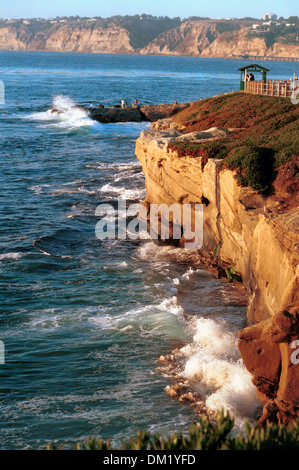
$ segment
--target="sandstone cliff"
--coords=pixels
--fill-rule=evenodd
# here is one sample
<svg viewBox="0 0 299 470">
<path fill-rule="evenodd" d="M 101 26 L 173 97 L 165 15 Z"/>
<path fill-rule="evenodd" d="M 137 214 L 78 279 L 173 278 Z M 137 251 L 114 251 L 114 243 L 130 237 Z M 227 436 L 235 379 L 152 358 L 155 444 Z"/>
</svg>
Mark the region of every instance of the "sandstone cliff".
<svg viewBox="0 0 299 470">
<path fill-rule="evenodd" d="M 298 58 L 299 52 L 299 44 L 294 37 L 287 44 L 282 37 L 269 44 L 264 37 L 256 37 L 248 35 L 249 27 L 246 23 L 218 20 L 187 20 L 181 23 L 179 19 L 155 19 L 147 20 L 134 17 L 127 19 L 118 17 L 105 20 L 74 20 L 63 23 L 56 21 L 30 22 L 16 21 L 12 23 L 0 21 L 0 50 L 32 50 L 69 52 L 111 53 L 134 54 L 132 53 L 212 57 L 227 57 L 247 55 L 266 57 L 289 57 Z"/>
<path fill-rule="evenodd" d="M 127 30 L 116 25 L 112 24 L 108 28 L 71 26 L 64 25 L 59 27 L 53 26 L 45 32 L 38 32 L 33 36 L 25 25 L 17 29 L 11 26 L 9 27 L 0 28 L 0 50 L 36 50 L 66 52 L 117 53 L 133 53 L 134 49 L 130 44 L 130 38 Z"/>
<path fill-rule="evenodd" d="M 178 27 L 164 33 L 159 36 L 140 51 L 141 54 L 154 54 L 177 55 L 183 55 L 198 56 L 216 40 L 221 34 L 221 29 L 218 23 L 207 21 L 203 22 L 195 21 L 187 21 Z M 239 29 L 237 25 L 233 27 L 233 29 Z"/>
<path fill-rule="evenodd" d="M 220 158 L 206 158 L 199 154 L 184 154 L 170 148 L 169 143 L 181 144 L 187 142 L 208 144 L 227 140 L 238 131 L 234 128 L 224 128 L 214 127 L 201 131 L 190 132 L 175 118 L 153 123 L 150 131 L 143 131 L 136 143 L 136 155 L 142 165 L 145 176 L 146 192 L 145 206 L 152 204 L 191 204 L 198 203 L 204 205 L 204 222 L 203 245 L 198 254 L 216 273 L 231 265 L 239 273 L 249 294 L 248 317 L 248 327 L 240 333 L 239 348 L 245 365 L 253 376 L 253 382 L 257 387 L 259 399 L 265 404 L 264 415 L 260 421 L 277 418 L 282 424 L 299 417 L 299 382 L 298 365 L 291 361 L 292 343 L 299 338 L 299 224 L 298 191 L 291 191 L 291 205 L 279 209 L 281 203 L 288 198 L 285 187 L 267 196 L 247 186 L 241 186 L 237 180 L 238 172 L 227 169 Z M 192 106 L 183 112 L 187 118 L 195 115 Z M 298 178 L 298 153 L 295 158 L 296 173 Z M 184 245 L 185 241 L 183 236 L 179 244 Z M 218 104 L 211 100 L 210 106 Z"/>
<path fill-rule="evenodd" d="M 299 55 L 299 44 L 288 45 L 278 42 L 270 46 L 267 45 L 265 38 L 261 37 L 252 37 L 248 35 L 249 28 L 244 26 L 231 25 L 208 21 L 203 22 L 193 21 L 184 23 L 180 26 L 160 35 L 140 51 L 141 54 L 190 55 L 192 56 L 228 58 L 234 56 L 241 56 L 245 55 L 267 57 L 290 57 L 297 58 Z"/>
<path fill-rule="evenodd" d="M 108 53 L 112 51 L 115 53 L 133 53 L 134 49 L 130 44 L 130 38 L 127 30 L 118 26 L 118 25 L 111 24 L 108 28 L 103 29 L 98 27 L 93 28 L 71 28 L 67 26 L 62 27 L 53 32 L 46 40 L 44 45 L 45 49 L 50 51 L 71 52 Z"/>
</svg>

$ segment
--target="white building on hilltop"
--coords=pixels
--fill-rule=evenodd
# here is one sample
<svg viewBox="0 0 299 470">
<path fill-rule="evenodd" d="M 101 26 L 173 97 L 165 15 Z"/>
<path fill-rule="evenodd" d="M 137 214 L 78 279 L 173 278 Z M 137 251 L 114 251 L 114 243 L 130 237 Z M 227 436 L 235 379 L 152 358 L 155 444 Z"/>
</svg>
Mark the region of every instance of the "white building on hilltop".
<svg viewBox="0 0 299 470">
<path fill-rule="evenodd" d="M 265 14 L 262 18 L 262 20 L 267 21 L 276 21 L 278 17 L 277 16 L 277 15 L 272 13 L 269 13 Z"/>
</svg>

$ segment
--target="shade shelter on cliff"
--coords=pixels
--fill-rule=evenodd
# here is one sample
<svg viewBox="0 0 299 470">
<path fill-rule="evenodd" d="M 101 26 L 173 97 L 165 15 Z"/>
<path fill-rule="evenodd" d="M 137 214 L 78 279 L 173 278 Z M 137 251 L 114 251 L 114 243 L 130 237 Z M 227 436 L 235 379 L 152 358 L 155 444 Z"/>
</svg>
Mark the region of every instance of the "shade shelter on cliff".
<svg viewBox="0 0 299 470">
<path fill-rule="evenodd" d="M 270 72 L 270 70 L 256 64 L 251 64 L 246 66 L 239 69 L 237 69 L 241 72 L 240 89 L 242 91 L 246 90 L 246 84 L 245 77 L 252 73 L 252 74 L 259 73 L 262 75 L 262 79 L 265 83 L 266 82 L 267 76 L 267 72 Z"/>
</svg>

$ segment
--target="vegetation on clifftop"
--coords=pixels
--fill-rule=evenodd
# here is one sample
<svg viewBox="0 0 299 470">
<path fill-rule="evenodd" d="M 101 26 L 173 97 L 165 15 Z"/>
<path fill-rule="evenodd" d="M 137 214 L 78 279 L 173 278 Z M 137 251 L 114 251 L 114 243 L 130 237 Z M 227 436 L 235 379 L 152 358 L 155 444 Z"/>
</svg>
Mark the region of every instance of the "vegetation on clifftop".
<svg viewBox="0 0 299 470">
<path fill-rule="evenodd" d="M 175 433 L 168 437 L 164 437 L 156 433 L 152 437 L 149 432 L 143 431 L 138 431 L 135 437 L 131 438 L 118 447 L 114 447 L 109 439 L 105 441 L 101 439 L 92 438 L 83 443 L 75 445 L 75 450 L 127 450 L 176 451 L 185 450 L 189 451 L 200 450 L 299 450 L 299 422 L 291 424 L 287 427 L 271 423 L 262 428 L 257 425 L 252 426 L 246 423 L 245 433 L 232 436 L 231 432 L 234 425 L 234 418 L 222 411 L 221 410 L 218 414 L 214 423 L 207 417 L 201 417 L 198 423 L 193 423 L 186 435 Z M 54 444 L 46 446 L 48 450 L 58 450 Z"/>
<path fill-rule="evenodd" d="M 171 142 L 168 146 L 168 150 L 175 150 L 180 157 L 186 155 L 197 157 L 223 159 L 224 166 L 239 170 L 238 181 L 242 184 L 260 190 L 267 188 L 275 178 L 280 167 L 293 159 L 299 158 L 299 106 L 284 98 L 270 97 L 237 93 L 232 93 L 199 101 L 174 116 L 173 120 L 181 126 L 185 133 L 201 131 L 214 127 L 228 128 L 234 131 L 227 137 L 220 140 L 215 139 L 200 143 L 190 142 Z"/>
</svg>

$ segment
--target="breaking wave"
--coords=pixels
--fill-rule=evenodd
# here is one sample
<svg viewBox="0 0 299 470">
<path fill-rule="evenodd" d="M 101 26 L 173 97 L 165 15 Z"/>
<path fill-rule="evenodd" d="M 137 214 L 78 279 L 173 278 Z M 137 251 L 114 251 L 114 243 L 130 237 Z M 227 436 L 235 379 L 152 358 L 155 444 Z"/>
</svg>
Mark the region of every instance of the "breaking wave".
<svg viewBox="0 0 299 470">
<path fill-rule="evenodd" d="M 190 263 L 192 258 L 186 250 L 174 248 L 157 246 L 150 242 L 146 242 L 139 250 L 139 257 L 147 259 L 149 255 L 155 265 L 168 263 L 172 259 L 185 263 L 186 269 L 179 275 L 172 277 L 172 288 L 173 296 L 168 300 L 163 301 L 160 306 L 177 315 L 184 329 L 188 334 L 188 338 L 181 347 L 177 347 L 167 355 L 160 357 L 157 361 L 158 370 L 163 375 L 171 379 L 171 384 L 166 386 L 166 393 L 171 397 L 190 404 L 197 415 L 206 414 L 214 418 L 216 412 L 222 408 L 234 415 L 235 419 L 235 427 L 238 431 L 244 429 L 244 420 L 254 421 L 261 411 L 261 405 L 256 396 L 256 389 L 251 380 L 251 375 L 245 368 L 238 349 L 238 332 L 242 327 L 242 294 L 234 291 L 234 286 L 215 279 L 211 274 L 200 267 Z M 215 289 L 216 283 L 222 283 L 217 288 L 217 293 Z M 224 300 L 229 295 L 230 303 Z"/>
<path fill-rule="evenodd" d="M 88 114 L 88 111 L 81 106 L 77 105 L 73 99 L 67 96 L 59 94 L 54 97 L 52 103 L 52 107 L 46 111 L 33 113 L 26 117 L 27 119 L 36 121 L 47 122 L 46 127 L 63 128 L 75 129 L 85 127 L 101 129 L 102 124 L 91 119 Z"/>
</svg>

